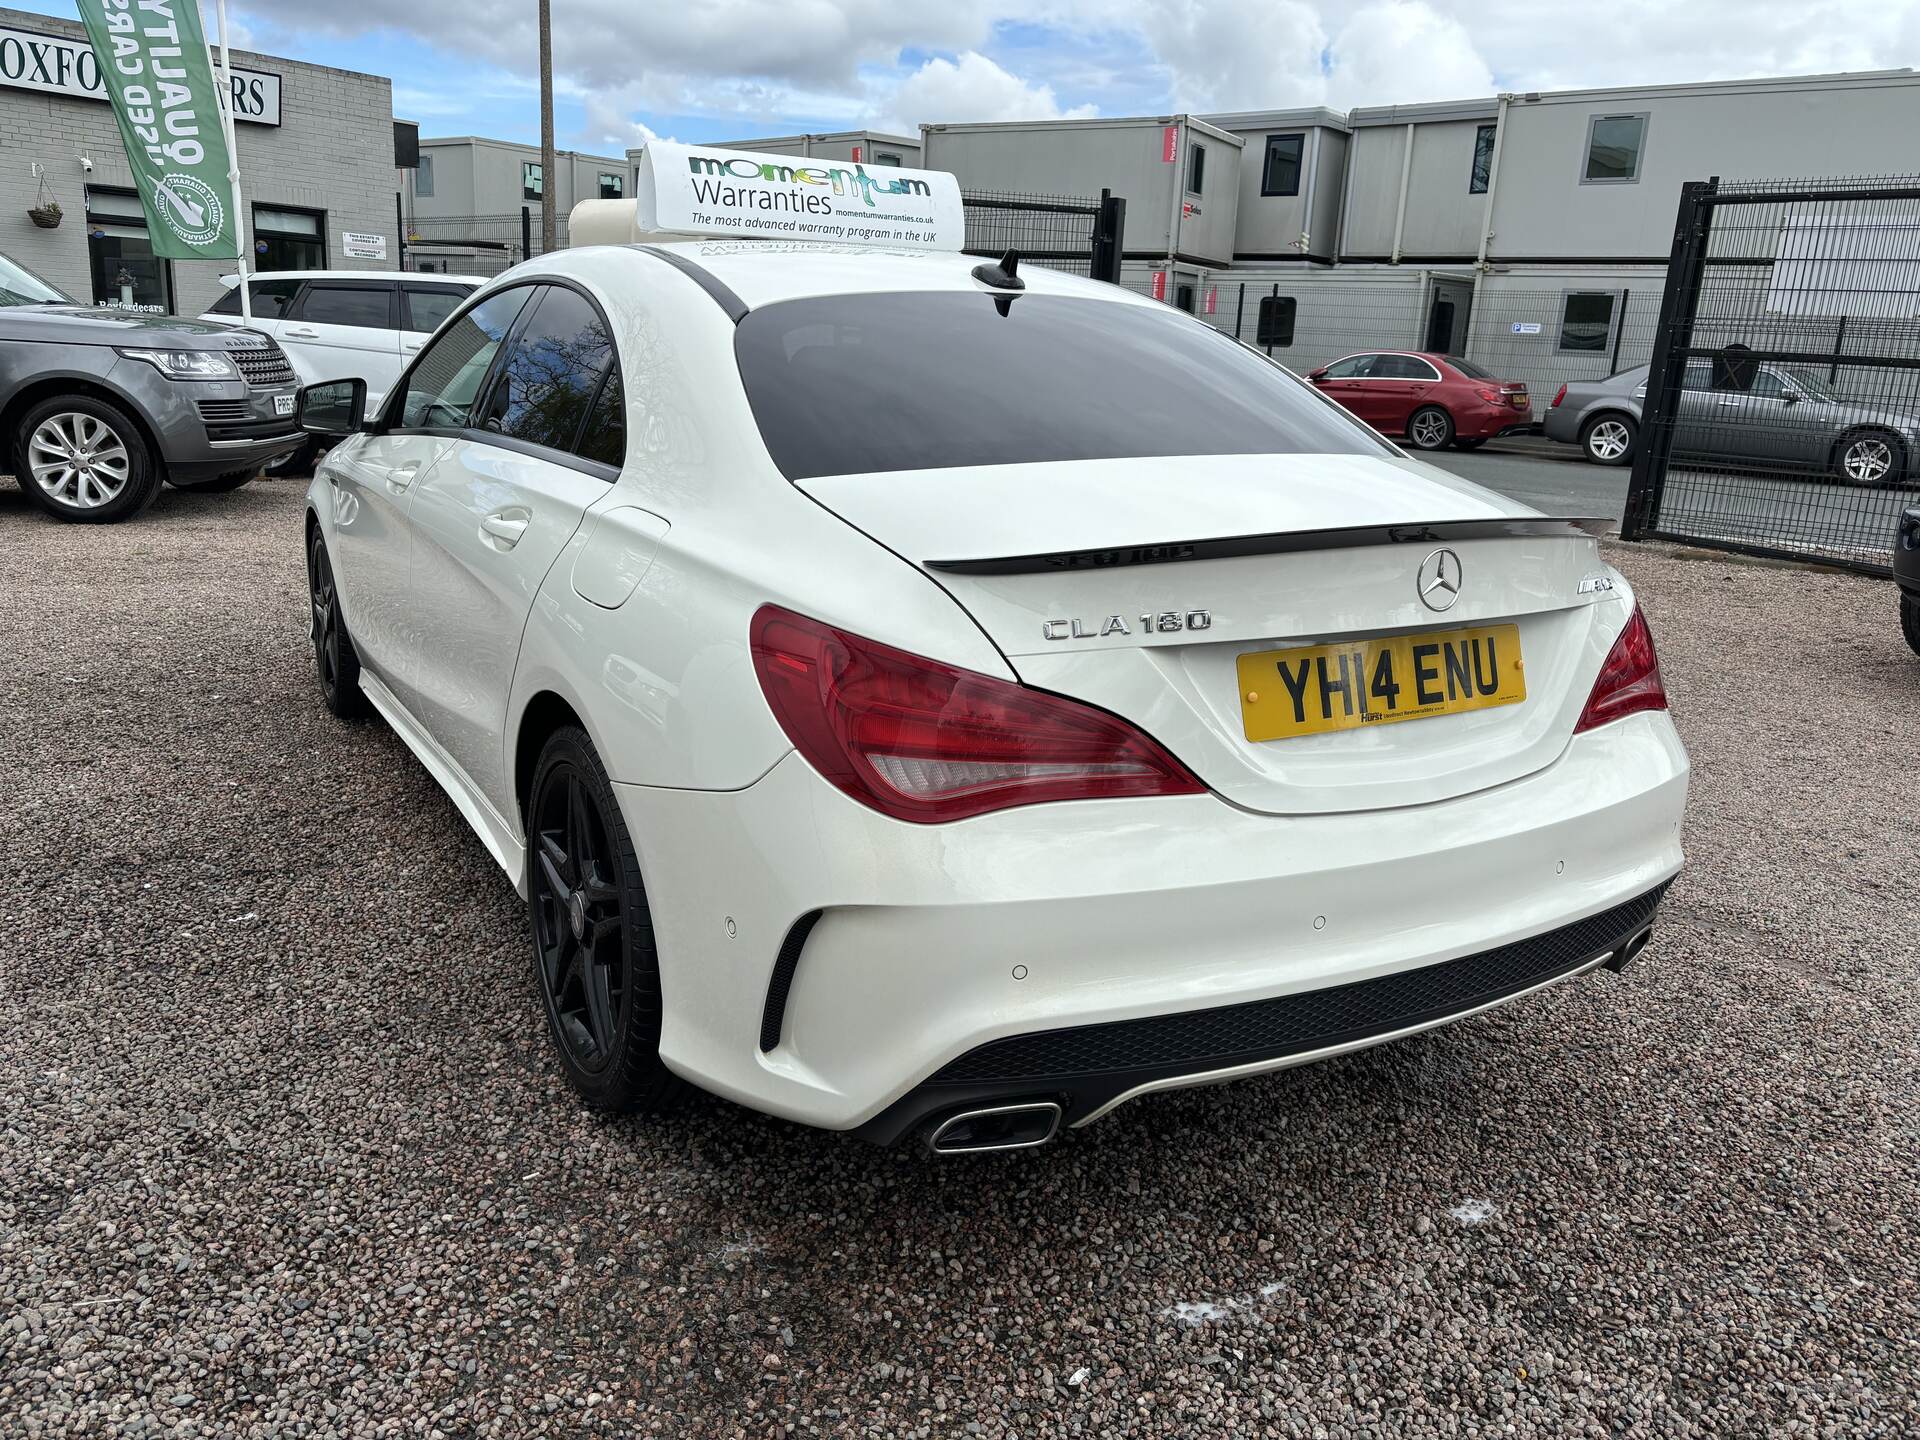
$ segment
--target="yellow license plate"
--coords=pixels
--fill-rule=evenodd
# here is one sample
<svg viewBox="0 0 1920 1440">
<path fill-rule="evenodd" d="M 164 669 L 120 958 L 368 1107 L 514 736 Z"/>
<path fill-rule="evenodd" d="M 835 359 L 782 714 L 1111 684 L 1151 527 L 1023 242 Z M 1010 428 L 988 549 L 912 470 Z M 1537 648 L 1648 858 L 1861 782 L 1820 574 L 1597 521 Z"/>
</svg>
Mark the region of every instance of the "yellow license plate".
<svg viewBox="0 0 1920 1440">
<path fill-rule="evenodd" d="M 1520 703 L 1526 696 L 1524 669 L 1517 625 L 1501 624 L 1241 654 L 1237 661 L 1244 729 L 1248 740 L 1259 742 Z"/>
</svg>

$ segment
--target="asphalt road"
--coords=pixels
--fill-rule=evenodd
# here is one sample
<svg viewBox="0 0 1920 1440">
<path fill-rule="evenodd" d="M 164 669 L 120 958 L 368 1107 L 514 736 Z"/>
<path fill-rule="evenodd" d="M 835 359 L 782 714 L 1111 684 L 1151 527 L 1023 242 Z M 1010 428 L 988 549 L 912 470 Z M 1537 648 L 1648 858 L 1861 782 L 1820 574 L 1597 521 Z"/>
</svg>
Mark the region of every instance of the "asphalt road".
<svg viewBox="0 0 1920 1440">
<path fill-rule="evenodd" d="M 1421 1440 L 1480 1435 L 1625 1440 L 1898 1437 L 1920 1432 L 1915 1196 L 1920 1191 L 1917 822 L 1909 770 L 1920 745 L 1920 675 L 1885 583 L 1609 546 L 1650 614 L 1695 776 L 1683 872 L 1651 948 L 1619 977 L 1603 973 L 1412 1040 L 1262 1079 L 1143 1100 L 1043 1151 L 942 1161 L 791 1126 L 709 1099 L 667 1118 L 609 1120 L 583 1112 L 554 1063 L 532 984 L 524 907 L 442 792 L 383 725 L 340 725 L 320 707 L 305 635 L 299 484 L 275 482 L 216 497 L 168 492 L 136 523 L 96 528 L 50 523 L 0 487 L 0 1436 L 635 1440 L 644 1437 L 1148 1437 Z"/>
<path fill-rule="evenodd" d="M 1629 468 L 1597 466 L 1583 461 L 1577 449 L 1530 436 L 1493 441 L 1478 451 L 1445 450 L 1421 457 L 1456 475 L 1505 494 L 1550 515 L 1585 518 L 1606 517 L 1617 527 L 1624 512 L 1630 474 Z"/>
</svg>

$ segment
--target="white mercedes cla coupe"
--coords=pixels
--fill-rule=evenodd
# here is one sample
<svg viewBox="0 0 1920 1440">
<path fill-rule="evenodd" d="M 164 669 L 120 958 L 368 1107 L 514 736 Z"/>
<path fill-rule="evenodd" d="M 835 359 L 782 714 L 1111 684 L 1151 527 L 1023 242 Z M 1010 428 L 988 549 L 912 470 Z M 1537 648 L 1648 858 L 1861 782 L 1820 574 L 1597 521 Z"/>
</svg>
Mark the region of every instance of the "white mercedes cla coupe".
<svg viewBox="0 0 1920 1440">
<path fill-rule="evenodd" d="M 360 417 L 354 381 L 308 389 L 302 418 L 340 438 L 311 486 L 307 536 L 315 649 L 326 703 L 343 716 L 370 702 L 430 770 L 527 900 L 533 961 L 558 1057 L 586 1100 L 614 1110 L 664 1105 L 684 1082 L 806 1124 L 952 1151 L 1035 1145 L 1147 1092 L 1255 1074 L 1406 1036 L 1635 956 L 1678 869 L 1687 774 L 1647 625 L 1586 524 L 1544 516 L 1410 459 L 1270 361 L 1190 317 L 1117 288 L 1012 262 L 846 245 L 704 241 L 564 250 L 500 276 L 443 326 L 374 417 Z"/>
</svg>

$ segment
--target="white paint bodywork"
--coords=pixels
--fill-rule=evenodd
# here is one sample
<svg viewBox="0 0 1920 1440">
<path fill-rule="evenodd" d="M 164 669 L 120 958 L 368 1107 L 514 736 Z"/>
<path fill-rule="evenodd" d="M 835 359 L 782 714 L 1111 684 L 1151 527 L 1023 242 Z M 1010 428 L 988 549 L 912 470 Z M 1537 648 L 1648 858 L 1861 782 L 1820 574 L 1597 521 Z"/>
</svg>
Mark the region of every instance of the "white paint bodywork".
<svg viewBox="0 0 1920 1440">
<path fill-rule="evenodd" d="M 375 704 L 449 792 L 518 887 L 527 883 L 516 775 L 523 719 L 556 697 L 581 718 L 607 768 L 641 858 L 663 971 L 662 1059 L 692 1082 L 760 1109 L 834 1129 L 859 1126 L 967 1048 L 1017 1032 L 1219 1005 L 1388 974 L 1552 930 L 1649 890 L 1677 872 L 1688 763 L 1666 714 L 1640 714 L 1575 738 L 1572 725 L 1633 598 L 1584 536 L 1462 541 L 1468 594 L 1445 618 L 1421 608 L 1412 582 L 1421 547 L 1381 546 L 1067 574 L 968 577 L 924 568 L 927 561 L 1333 527 L 1528 516 L 1533 513 L 1366 440 L 1363 454 L 1124 461 L 1033 467 L 787 481 L 771 463 L 736 372 L 728 315 L 694 279 L 642 249 L 608 247 L 559 252 L 500 278 L 567 277 L 594 294 L 610 319 L 626 387 L 628 459 L 613 484 L 477 441 L 356 435 L 332 451 L 309 492 Z M 771 602 L 940 662 L 1080 697 L 1134 720 L 1195 769 L 1210 794 L 1038 805 L 930 827 L 889 819 L 834 789 L 795 752 L 763 700 L 747 648 L 750 617 Z M 1529 662 L 1527 704 L 1260 746 L 1239 735 L 1232 658 L 1245 649 L 1400 629 L 1434 629 L 1497 617 L 1520 624 Z M 715 241 L 678 245 L 751 308 L 813 293 L 978 288 L 963 257 Z M 1206 606 L 1214 621 L 1204 633 L 1045 642 L 1046 618 Z M 788 928 L 819 909 L 776 1049 L 757 1045 L 766 980 Z M 1030 290 L 1151 305 L 1112 287 L 1034 268 Z M 528 539 L 502 555 L 476 523 L 505 505 L 527 511 Z M 1596 572 L 1616 588 L 1581 593 Z"/>
</svg>

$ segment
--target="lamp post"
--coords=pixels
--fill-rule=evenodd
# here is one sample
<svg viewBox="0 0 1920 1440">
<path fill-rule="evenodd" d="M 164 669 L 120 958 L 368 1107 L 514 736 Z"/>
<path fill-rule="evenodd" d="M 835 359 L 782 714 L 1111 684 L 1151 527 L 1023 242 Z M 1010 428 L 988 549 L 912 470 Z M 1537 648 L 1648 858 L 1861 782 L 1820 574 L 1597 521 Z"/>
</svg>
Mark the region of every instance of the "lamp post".
<svg viewBox="0 0 1920 1440">
<path fill-rule="evenodd" d="M 553 80 L 550 0 L 538 0 L 541 130 L 541 215 L 542 253 L 551 253 L 556 247 L 555 170 L 556 162 L 553 109 Z"/>
</svg>

